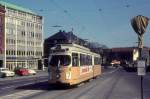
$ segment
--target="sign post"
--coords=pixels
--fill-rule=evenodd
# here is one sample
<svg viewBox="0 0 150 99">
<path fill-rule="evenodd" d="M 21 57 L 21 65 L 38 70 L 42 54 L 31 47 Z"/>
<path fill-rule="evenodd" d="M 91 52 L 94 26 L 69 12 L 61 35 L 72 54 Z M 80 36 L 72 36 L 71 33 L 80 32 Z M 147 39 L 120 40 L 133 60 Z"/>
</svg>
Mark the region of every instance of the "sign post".
<svg viewBox="0 0 150 99">
<path fill-rule="evenodd" d="M 146 75 L 146 68 L 145 61 L 143 60 L 139 60 L 138 63 L 137 67 L 138 75 L 141 76 L 141 99 L 143 99 L 143 76 Z"/>
<path fill-rule="evenodd" d="M 143 44 L 144 38 L 144 34 L 148 25 L 149 18 L 146 17 L 141 15 L 139 15 L 135 17 L 131 20 L 131 24 L 135 32 L 137 33 L 138 37 L 138 46 L 139 54 L 138 63 L 138 67 L 137 65 L 138 69 L 137 67 L 138 75 L 142 76 L 141 77 L 141 99 L 143 99 L 143 77 L 146 73 L 144 72 L 146 71 L 145 68 L 145 61 L 142 60 L 142 51 L 144 43 Z"/>
</svg>

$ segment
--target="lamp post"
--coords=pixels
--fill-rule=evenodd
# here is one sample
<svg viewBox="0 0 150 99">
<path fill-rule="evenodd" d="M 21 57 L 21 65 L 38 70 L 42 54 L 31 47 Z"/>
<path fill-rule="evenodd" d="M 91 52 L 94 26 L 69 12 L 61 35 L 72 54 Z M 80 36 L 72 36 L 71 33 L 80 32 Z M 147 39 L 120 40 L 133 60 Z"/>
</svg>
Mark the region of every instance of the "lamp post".
<svg viewBox="0 0 150 99">
<path fill-rule="evenodd" d="M 137 33 L 138 37 L 138 48 L 139 54 L 138 69 L 137 67 L 138 71 L 138 75 L 142 76 L 141 77 L 141 99 L 143 99 L 143 75 L 145 75 L 145 65 L 143 61 L 141 61 L 142 59 L 142 51 L 144 43 L 143 42 L 144 38 L 144 34 L 148 25 L 149 18 L 146 17 L 141 15 L 137 15 L 139 16 L 135 16 L 132 20 L 131 18 L 131 24 L 135 32 Z M 140 72 L 143 71 L 142 73 Z"/>
</svg>

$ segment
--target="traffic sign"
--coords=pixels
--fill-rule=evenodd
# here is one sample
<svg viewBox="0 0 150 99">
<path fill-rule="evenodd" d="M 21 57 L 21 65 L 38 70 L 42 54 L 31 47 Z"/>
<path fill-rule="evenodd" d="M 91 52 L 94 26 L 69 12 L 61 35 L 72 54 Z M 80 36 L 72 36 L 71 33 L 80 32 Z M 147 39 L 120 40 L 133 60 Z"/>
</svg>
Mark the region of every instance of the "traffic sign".
<svg viewBox="0 0 150 99">
<path fill-rule="evenodd" d="M 137 65 L 137 69 L 138 75 L 142 76 L 146 74 L 146 69 L 145 71 L 146 66 L 145 65 L 145 61 L 143 60 L 139 60 Z"/>
</svg>

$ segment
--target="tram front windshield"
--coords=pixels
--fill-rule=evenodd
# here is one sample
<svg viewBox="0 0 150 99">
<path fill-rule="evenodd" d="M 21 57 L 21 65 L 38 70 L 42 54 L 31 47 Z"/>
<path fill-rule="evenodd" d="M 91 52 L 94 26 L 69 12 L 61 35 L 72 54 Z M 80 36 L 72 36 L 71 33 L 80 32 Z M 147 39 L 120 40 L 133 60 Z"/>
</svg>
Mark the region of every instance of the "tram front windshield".
<svg viewBox="0 0 150 99">
<path fill-rule="evenodd" d="M 50 64 L 52 66 L 57 66 L 60 61 L 60 65 L 62 66 L 66 66 L 70 64 L 71 62 L 71 57 L 68 55 L 54 55 L 51 57 Z"/>
</svg>

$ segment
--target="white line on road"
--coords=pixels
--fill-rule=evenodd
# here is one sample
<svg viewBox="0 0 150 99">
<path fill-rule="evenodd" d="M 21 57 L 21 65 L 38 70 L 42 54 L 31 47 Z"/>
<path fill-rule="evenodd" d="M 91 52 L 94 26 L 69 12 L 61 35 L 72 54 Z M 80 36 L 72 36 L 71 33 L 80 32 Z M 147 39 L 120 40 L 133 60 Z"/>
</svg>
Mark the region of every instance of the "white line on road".
<svg viewBox="0 0 150 99">
<path fill-rule="evenodd" d="M 46 81 L 48 80 L 44 80 L 42 81 L 40 81 L 28 83 L 16 86 L 12 85 L 13 86 L 8 86 L 1 88 L 0 89 L 3 90 L 7 89 L 12 88 L 23 86 L 34 84 L 38 82 L 39 83 L 45 81 Z"/>
<path fill-rule="evenodd" d="M 8 86 L 1 88 L 3 90 L 7 89 L 12 88 L 23 86 L 27 85 L 34 84 L 34 82 L 30 83 L 27 83 L 22 85 L 14 86 L 16 85 Z"/>
<path fill-rule="evenodd" d="M 44 91 L 41 90 L 27 90 L 23 91 L 15 93 L 9 95 L 3 96 L 0 97 L 0 99 L 18 99 L 29 96 L 42 92 Z"/>
<path fill-rule="evenodd" d="M 0 88 L 3 90 L 16 87 L 17 86 L 12 85 L 14 86 L 7 86 L 3 88 Z"/>
</svg>

